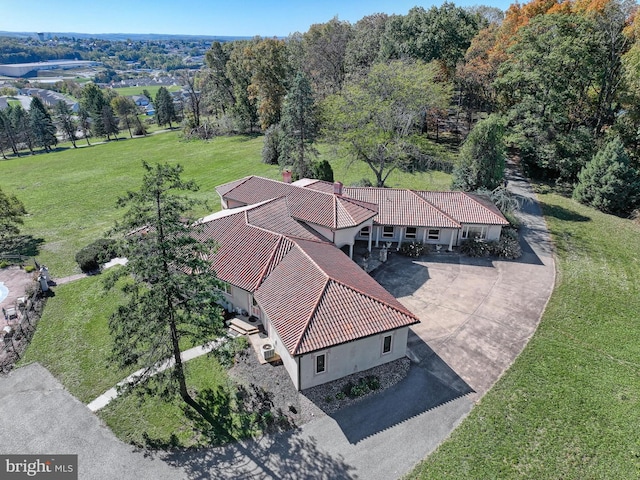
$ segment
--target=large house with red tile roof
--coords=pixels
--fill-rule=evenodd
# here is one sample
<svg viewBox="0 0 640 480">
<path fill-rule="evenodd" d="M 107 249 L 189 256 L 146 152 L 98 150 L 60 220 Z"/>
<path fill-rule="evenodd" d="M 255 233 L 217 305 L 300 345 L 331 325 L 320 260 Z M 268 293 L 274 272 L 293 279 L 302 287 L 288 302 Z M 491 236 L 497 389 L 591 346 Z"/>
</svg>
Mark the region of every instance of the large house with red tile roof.
<svg viewBox="0 0 640 480">
<path fill-rule="evenodd" d="M 453 248 L 466 238 L 497 239 L 506 220 L 495 206 L 482 197 L 461 192 L 433 192 L 377 188 L 344 187 L 340 184 L 305 179 L 292 183 L 251 176 L 217 187 L 223 210 L 201 220 L 203 236 L 217 240 L 219 247 L 213 258 L 213 266 L 219 278 L 227 283 L 223 302 L 228 310 L 243 311 L 260 319 L 275 350 L 282 360 L 296 388 L 302 390 L 389 362 L 405 356 L 409 326 L 420 321 L 351 259 L 355 240 L 366 240 L 369 250 L 381 243 L 392 242 L 399 248 L 403 242 L 420 241 Z M 348 250 L 348 257 L 341 249 Z"/>
</svg>

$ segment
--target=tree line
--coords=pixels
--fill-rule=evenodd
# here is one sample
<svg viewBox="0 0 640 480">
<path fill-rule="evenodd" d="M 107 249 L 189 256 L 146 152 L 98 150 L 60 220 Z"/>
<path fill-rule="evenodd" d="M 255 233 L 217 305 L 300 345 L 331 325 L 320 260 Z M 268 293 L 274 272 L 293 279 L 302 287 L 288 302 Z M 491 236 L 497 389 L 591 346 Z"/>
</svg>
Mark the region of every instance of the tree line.
<svg viewBox="0 0 640 480">
<path fill-rule="evenodd" d="M 449 2 L 427 9 L 417 6 L 404 15 L 371 14 L 352 25 L 336 18 L 284 39 L 258 38 L 224 44 L 214 43 L 206 56 L 206 68 L 197 74 L 204 108 L 220 131 L 266 131 L 264 160 L 290 166 L 299 176 L 310 173 L 303 146 L 320 135 L 355 160 L 366 162 L 381 187 L 393 169 L 411 170 L 433 167 L 440 152 L 434 145 L 443 124 L 451 131 L 473 126 L 480 117 L 479 131 L 467 140 L 474 143 L 462 149 L 454 174 L 454 186 L 467 189 L 492 188 L 502 182 L 505 151 L 518 156 L 531 176 L 575 186 L 597 180 L 598 184 L 576 189 L 575 197 L 611 213 L 626 214 L 638 206 L 638 146 L 640 126 L 640 50 L 635 19 L 636 4 L 628 0 L 533 0 L 523 4 L 514 4 L 504 13 L 488 7 L 460 8 Z M 591 201 L 580 192 L 594 190 L 617 201 Z M 314 117 L 302 129 L 299 116 L 304 110 Z M 605 152 L 619 152 L 603 165 L 601 159 Z M 594 169 L 607 174 L 597 175 L 583 173 Z"/>
<path fill-rule="evenodd" d="M 625 206 L 603 210 L 624 215 L 637 207 L 638 135 L 640 128 L 640 45 L 636 34 L 635 3 L 628 0 L 533 0 L 523 4 L 514 4 L 505 12 L 490 7 L 460 8 L 449 2 L 427 9 L 416 6 L 405 15 L 373 14 L 353 24 L 335 18 L 284 38 L 257 38 L 224 43 L 214 42 L 206 54 L 204 68 L 181 75 L 189 97 L 182 115 L 158 113 L 161 123 L 182 120 L 186 135 L 205 136 L 258 132 L 266 133 L 262 160 L 292 169 L 294 177 L 330 174 L 316 159 L 315 141 L 321 139 L 349 158 L 367 164 L 380 187 L 394 170 L 413 171 L 451 164 L 443 162 L 442 131 L 462 139 L 472 127 L 478 130 L 461 149 L 453 172 L 456 189 L 494 188 L 502 182 L 506 152 L 518 157 L 530 175 L 572 186 L 589 181 L 604 195 L 626 198 L 623 202 L 595 202 Z M 109 107 L 120 120 L 128 118 L 125 101 L 102 103 L 94 90 L 95 101 L 84 100 L 94 134 L 109 137 L 112 122 Z M 597 170 L 609 172 L 603 176 L 583 174 L 584 169 L 591 169 L 599 151 L 621 153 Z M 575 197 L 587 201 L 577 188 Z"/>
</svg>

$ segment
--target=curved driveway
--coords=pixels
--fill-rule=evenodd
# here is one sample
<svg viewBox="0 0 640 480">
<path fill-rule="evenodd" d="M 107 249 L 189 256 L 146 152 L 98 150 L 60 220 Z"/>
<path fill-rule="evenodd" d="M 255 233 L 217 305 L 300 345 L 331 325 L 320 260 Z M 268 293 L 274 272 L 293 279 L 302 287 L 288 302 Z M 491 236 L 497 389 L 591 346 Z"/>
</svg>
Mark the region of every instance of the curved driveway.
<svg viewBox="0 0 640 480">
<path fill-rule="evenodd" d="M 394 387 L 329 416 L 324 414 L 295 431 L 214 449 L 146 454 L 130 452 L 130 448 L 103 432 L 96 419 L 88 422 L 89 411 L 72 397 L 68 402 L 77 406 L 76 418 L 68 411 L 65 421 L 55 414 L 62 399 L 46 402 L 55 381 L 50 375 L 40 380 L 37 387 L 18 388 L 14 395 L 8 393 L 20 383 L 19 378 L 0 380 L 0 386 L 8 387 L 0 397 L 14 402 L 16 409 L 23 390 L 37 405 L 39 423 L 54 422 L 50 427 L 40 426 L 46 431 L 59 427 L 61 421 L 70 431 L 58 436 L 56 444 L 38 443 L 42 451 L 26 452 L 29 442 L 0 435 L 0 451 L 20 453 L 76 452 L 77 444 L 68 438 L 94 438 L 93 449 L 119 451 L 122 467 L 142 478 L 317 479 L 392 479 L 404 475 L 446 438 L 520 353 L 535 330 L 553 288 L 555 273 L 551 245 L 543 218 L 526 181 L 513 174 L 509 179 L 509 188 L 524 199 L 522 239 L 525 255 L 517 261 L 494 261 L 470 259 L 448 254 L 434 254 L 419 262 L 395 256 L 376 273 L 375 278 L 420 318 L 422 323 L 414 327 L 409 340 L 409 354 L 413 361 L 408 376 Z M 112 478 L 108 465 L 98 466 L 87 449 L 80 449 L 80 464 L 92 463 L 94 469 L 90 478 Z M 25 433 L 24 423 L 33 424 L 25 418 L 9 429 L 18 437 Z M 7 401 L 0 403 L 0 414 L 4 419 L 13 410 Z M 85 430 L 75 432 L 72 426 L 78 418 L 85 418 Z M 30 367 L 12 372 L 17 377 L 29 375 Z"/>
</svg>

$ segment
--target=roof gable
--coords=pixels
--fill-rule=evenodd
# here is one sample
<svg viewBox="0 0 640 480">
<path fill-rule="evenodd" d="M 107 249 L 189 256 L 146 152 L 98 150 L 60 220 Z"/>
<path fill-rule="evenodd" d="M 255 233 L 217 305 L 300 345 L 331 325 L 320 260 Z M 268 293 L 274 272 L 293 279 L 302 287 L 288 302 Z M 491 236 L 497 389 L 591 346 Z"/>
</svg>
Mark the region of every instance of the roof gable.
<svg viewBox="0 0 640 480">
<path fill-rule="evenodd" d="M 429 191 L 417 191 L 415 193 L 444 212 L 451 216 L 461 223 L 500 225 L 508 225 L 509 223 L 496 206 L 487 198 L 481 196 L 460 191 L 437 192 Z"/>
<path fill-rule="evenodd" d="M 260 177 L 252 176 L 217 187 L 218 193 L 225 198 L 247 205 L 257 203 L 276 198 L 286 197 L 290 216 L 298 220 L 308 223 L 323 226 L 332 230 L 357 226 L 377 214 L 377 205 L 333 195 L 334 194 Z"/>
<path fill-rule="evenodd" d="M 307 241 L 297 239 L 294 247 L 271 273 L 255 293 L 256 298 L 274 326 L 288 351 L 294 356 L 375 334 L 417 323 L 418 319 L 372 278 L 331 244 Z"/>
<path fill-rule="evenodd" d="M 411 190 L 394 189 L 375 187 L 348 187 L 344 189 L 345 194 L 352 198 L 377 204 L 379 209 L 375 222 L 382 225 L 419 226 L 426 226 L 440 228 L 460 228 L 459 223 L 448 215 L 434 206 Z"/>
</svg>

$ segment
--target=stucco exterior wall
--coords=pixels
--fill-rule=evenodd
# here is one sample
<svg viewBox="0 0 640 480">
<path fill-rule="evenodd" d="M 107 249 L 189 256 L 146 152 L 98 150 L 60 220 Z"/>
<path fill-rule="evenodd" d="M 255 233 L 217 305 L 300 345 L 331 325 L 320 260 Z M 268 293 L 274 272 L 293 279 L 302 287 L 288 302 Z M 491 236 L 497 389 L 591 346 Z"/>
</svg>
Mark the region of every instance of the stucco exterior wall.
<svg viewBox="0 0 640 480">
<path fill-rule="evenodd" d="M 429 239 L 428 236 L 429 227 L 417 227 L 415 238 L 407 238 L 406 231 L 406 227 L 394 226 L 394 233 L 393 237 L 382 237 L 383 226 L 377 225 L 372 228 L 372 245 L 376 246 L 376 239 L 378 239 L 378 246 L 384 246 L 384 242 L 398 243 L 401 239 L 402 243 L 408 242 L 417 241 L 429 244 L 448 246 L 451 244 L 455 247 L 458 237 L 459 229 L 454 229 L 440 228 L 439 239 Z M 356 235 L 356 239 L 362 241 L 368 241 L 369 237 L 361 235 L 359 229 Z M 451 241 L 453 236 L 453 243 Z"/>
<path fill-rule="evenodd" d="M 320 351 L 300 356 L 300 384 L 298 388 L 302 390 L 331 381 L 404 357 L 406 353 L 408 326 L 382 334 L 375 335 Z M 315 373 L 315 359 L 317 354 L 326 354 L 326 372 L 318 374 Z M 393 335 L 391 352 L 382 355 L 383 337 L 389 334 Z"/>
<path fill-rule="evenodd" d="M 290 354 L 284 345 L 277 331 L 272 326 L 270 320 L 266 314 L 263 314 L 263 325 L 276 352 L 280 357 L 296 389 L 300 389 L 298 383 L 298 362 L 296 358 L 290 355 Z"/>
<path fill-rule="evenodd" d="M 499 239 L 501 234 L 501 229 L 502 227 L 498 225 L 490 225 L 488 229 L 487 236 L 487 240 L 494 241 L 500 240 Z"/>
</svg>

